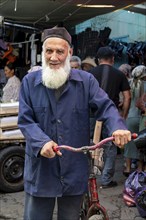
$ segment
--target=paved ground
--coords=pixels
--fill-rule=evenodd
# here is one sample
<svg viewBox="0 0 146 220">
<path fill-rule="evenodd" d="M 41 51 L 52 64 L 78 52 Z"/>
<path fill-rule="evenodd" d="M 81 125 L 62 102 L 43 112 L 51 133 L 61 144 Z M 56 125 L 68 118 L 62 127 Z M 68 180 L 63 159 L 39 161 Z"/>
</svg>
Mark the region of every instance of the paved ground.
<svg viewBox="0 0 146 220">
<path fill-rule="evenodd" d="M 107 189 L 99 189 L 99 194 L 100 202 L 108 211 L 108 215 L 109 213 L 110 220 L 144 220 L 144 218 L 141 218 L 136 208 L 134 207 L 130 208 L 125 205 L 123 201 L 122 194 L 125 178 L 122 174 L 123 166 L 123 158 L 121 155 L 117 157 L 116 168 L 115 180 L 118 182 L 118 186 L 113 188 Z M 24 192 L 18 192 L 20 193 L 4 194 L 0 193 L 0 220 L 6 220 L 4 219 L 11 220 L 22 220 L 24 203 Z M 53 220 L 56 220 L 56 211 L 55 209 Z M 100 178 L 98 178 L 99 183 L 100 182 Z M 42 220 L 40 219 L 35 219 L 38 220 Z"/>
</svg>

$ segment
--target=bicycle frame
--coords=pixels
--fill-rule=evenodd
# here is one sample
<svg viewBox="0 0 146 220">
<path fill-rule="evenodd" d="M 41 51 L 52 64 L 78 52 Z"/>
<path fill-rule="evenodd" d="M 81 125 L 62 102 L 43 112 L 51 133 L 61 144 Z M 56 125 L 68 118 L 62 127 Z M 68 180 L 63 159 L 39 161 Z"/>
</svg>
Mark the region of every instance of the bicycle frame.
<svg viewBox="0 0 146 220">
<path fill-rule="evenodd" d="M 88 193 L 83 201 L 84 205 L 82 208 L 83 213 L 81 215 L 81 220 L 109 220 L 109 218 L 106 209 L 100 204 L 98 194 L 98 189 L 96 180 L 96 176 L 93 170 L 91 165 L 91 170 L 88 182 Z M 96 150 L 94 149 L 99 148 L 106 143 L 114 140 L 114 137 L 109 137 L 105 139 L 104 139 L 98 143 L 92 146 L 85 146 L 78 148 L 76 148 L 64 145 L 58 146 L 53 148 L 54 152 L 56 152 L 59 150 L 63 149 L 68 150 L 74 152 L 81 152 L 86 153 L 91 150 Z M 133 133 L 132 136 L 133 139 L 137 138 L 137 134 Z M 92 161 L 92 157 L 91 159 L 90 157 L 91 163 Z M 91 218 L 94 217 L 95 215 L 95 218 Z M 91 155 L 89 156 L 91 157 Z"/>
<path fill-rule="evenodd" d="M 81 220 L 85 220 L 90 219 L 91 216 L 96 216 L 96 219 L 99 219 L 100 216 L 100 220 L 109 220 L 109 218 L 106 209 L 101 205 L 99 201 L 98 190 L 96 178 L 96 176 L 93 170 L 93 161 L 91 156 L 90 154 L 90 159 L 89 157 L 91 163 L 90 166 L 90 173 L 88 181 L 88 194 L 87 192 L 83 201 L 84 207 L 82 207 L 82 213 Z"/>
<path fill-rule="evenodd" d="M 102 214 L 102 220 L 109 220 L 109 219 L 106 209 L 100 204 L 99 200 L 97 184 L 96 179 L 96 175 L 94 174 L 90 174 L 88 182 L 88 188 L 89 200 L 89 204 L 87 212 L 87 218 L 88 220 L 91 216 L 95 215 L 99 215 Z"/>
</svg>

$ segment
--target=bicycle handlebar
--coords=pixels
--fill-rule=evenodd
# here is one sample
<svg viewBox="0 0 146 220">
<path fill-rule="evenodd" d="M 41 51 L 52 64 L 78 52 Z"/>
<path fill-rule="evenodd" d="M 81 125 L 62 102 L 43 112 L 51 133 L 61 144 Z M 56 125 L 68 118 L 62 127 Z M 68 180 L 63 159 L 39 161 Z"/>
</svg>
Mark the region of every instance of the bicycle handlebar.
<svg viewBox="0 0 146 220">
<path fill-rule="evenodd" d="M 61 145 L 56 147 L 53 147 L 54 152 L 58 152 L 56 151 L 63 149 L 74 152 L 86 152 L 91 150 L 95 150 L 95 149 L 99 148 L 106 143 L 111 142 L 109 141 L 114 141 L 114 137 L 112 136 L 107 138 L 106 138 L 102 140 L 98 143 L 94 145 L 90 146 L 83 146 L 79 148 L 75 148 L 70 146 L 65 145 Z M 136 139 L 138 135 L 135 133 L 133 133 L 131 137 L 133 138 L 131 139 Z"/>
</svg>

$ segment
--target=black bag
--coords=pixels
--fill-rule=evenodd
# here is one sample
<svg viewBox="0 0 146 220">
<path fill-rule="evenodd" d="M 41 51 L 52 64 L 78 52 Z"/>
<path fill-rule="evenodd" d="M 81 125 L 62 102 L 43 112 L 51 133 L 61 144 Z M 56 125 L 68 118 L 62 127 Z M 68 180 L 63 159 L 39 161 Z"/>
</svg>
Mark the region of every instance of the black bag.
<svg viewBox="0 0 146 220">
<path fill-rule="evenodd" d="M 144 150 L 145 149 L 146 151 L 146 129 L 144 129 L 138 133 L 138 137 L 135 139 L 134 140 L 135 145 L 136 144 L 137 149 L 142 150 Z"/>
<path fill-rule="evenodd" d="M 142 188 L 136 195 L 135 202 L 136 202 L 136 206 L 140 215 L 142 216 L 140 217 L 146 217 L 146 187 Z"/>
</svg>

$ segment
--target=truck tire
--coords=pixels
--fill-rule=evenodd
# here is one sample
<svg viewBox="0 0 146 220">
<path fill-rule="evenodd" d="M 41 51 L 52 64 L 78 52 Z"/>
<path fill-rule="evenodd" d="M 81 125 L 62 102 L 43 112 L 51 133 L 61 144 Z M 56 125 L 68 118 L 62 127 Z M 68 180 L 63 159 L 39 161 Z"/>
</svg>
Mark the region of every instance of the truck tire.
<svg viewBox="0 0 146 220">
<path fill-rule="evenodd" d="M 0 152 L 0 189 L 1 191 L 9 193 L 14 192 L 22 191 L 24 187 L 23 181 L 24 163 L 25 151 L 23 147 L 17 146 L 8 146 L 10 147 L 3 148 Z"/>
</svg>

